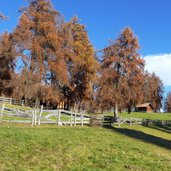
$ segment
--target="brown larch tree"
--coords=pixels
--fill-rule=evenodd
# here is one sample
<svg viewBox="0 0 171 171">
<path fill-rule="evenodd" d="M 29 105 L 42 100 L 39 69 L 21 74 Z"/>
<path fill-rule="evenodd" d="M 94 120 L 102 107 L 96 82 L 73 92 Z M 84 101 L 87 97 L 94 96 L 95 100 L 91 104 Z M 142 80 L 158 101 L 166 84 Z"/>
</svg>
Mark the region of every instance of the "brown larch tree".
<svg viewBox="0 0 171 171">
<path fill-rule="evenodd" d="M 0 35 L 0 95 L 5 95 L 10 96 L 12 93 L 12 87 L 13 87 L 11 83 L 12 76 L 14 72 L 15 60 L 16 52 L 13 43 L 13 38 L 12 34 L 5 32 L 4 34 Z"/>
<path fill-rule="evenodd" d="M 94 80 L 96 76 L 96 71 L 98 67 L 98 64 L 95 58 L 95 53 L 93 48 L 88 37 L 88 35 L 84 25 L 78 23 L 78 19 L 79 18 L 75 17 L 68 23 L 67 22 L 67 27 L 70 37 L 69 44 L 69 48 L 70 54 L 68 59 L 66 63 L 67 63 L 68 73 L 68 77 L 70 85 L 70 87 L 65 89 L 67 92 L 68 97 L 71 101 L 72 104 L 73 102 L 80 108 L 84 102 L 90 98 L 93 91 L 92 85 Z"/>
<path fill-rule="evenodd" d="M 146 77 L 144 88 L 144 102 L 150 102 L 153 107 L 155 112 L 159 111 L 162 106 L 163 96 L 164 91 L 164 87 L 161 79 L 157 76 L 156 75 L 155 73 L 149 74 L 151 73 L 146 73 L 145 79 Z"/>
<path fill-rule="evenodd" d="M 108 107 L 114 107 L 114 117 L 117 118 L 118 116 L 118 108 L 128 107 L 128 112 L 130 112 L 132 105 L 134 105 L 139 97 L 139 93 L 141 90 L 143 83 L 144 66 L 144 62 L 141 58 L 138 52 L 139 48 L 138 40 L 130 28 L 125 28 L 119 37 L 106 48 L 103 51 L 103 57 L 101 65 L 100 85 L 99 94 L 101 98 L 103 106 L 106 102 Z"/>
<path fill-rule="evenodd" d="M 164 111 L 170 113 L 171 113 L 171 92 L 168 92 L 166 97 L 164 101 Z"/>
<path fill-rule="evenodd" d="M 58 33 L 58 19 L 60 19 L 60 14 L 56 11 L 54 9 L 50 1 L 51 0 L 29 0 L 29 6 L 25 8 L 21 9 L 22 14 L 20 18 L 19 24 L 18 24 L 14 34 L 15 34 L 16 45 L 19 52 L 26 66 L 31 74 L 31 78 L 34 85 L 34 78 L 36 78 L 34 89 L 31 90 L 35 92 L 35 99 L 37 104 L 39 104 L 41 99 L 49 99 L 45 94 L 49 94 L 51 92 L 51 97 L 53 96 L 53 101 L 59 101 L 60 97 L 55 95 L 57 94 L 52 92 L 59 91 L 59 85 L 63 84 L 67 82 L 67 68 L 64 61 L 61 50 L 61 43 L 60 37 Z M 49 89 L 49 93 L 42 93 L 41 88 L 43 85 L 48 92 Z M 39 87 L 37 83 L 37 82 L 39 82 Z"/>
<path fill-rule="evenodd" d="M 142 91 L 144 83 L 144 69 L 145 63 L 138 52 L 139 48 L 140 50 L 138 39 L 130 28 L 125 28 L 118 40 L 117 41 L 119 47 L 120 47 L 119 51 L 119 55 L 123 60 L 123 67 L 124 65 L 123 73 L 124 75 L 123 84 L 125 84 L 123 92 L 122 92 L 124 96 L 123 97 L 125 104 L 126 102 L 126 106 L 128 109 L 128 113 L 132 112 L 131 111 L 131 108 L 142 101 L 142 97 L 143 95 Z"/>
</svg>

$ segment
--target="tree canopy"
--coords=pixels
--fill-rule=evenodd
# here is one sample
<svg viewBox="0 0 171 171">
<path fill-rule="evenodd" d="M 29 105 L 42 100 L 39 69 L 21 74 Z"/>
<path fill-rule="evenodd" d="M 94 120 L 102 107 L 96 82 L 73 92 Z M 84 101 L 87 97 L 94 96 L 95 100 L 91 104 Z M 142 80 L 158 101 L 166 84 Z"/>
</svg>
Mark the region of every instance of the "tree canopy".
<svg viewBox="0 0 171 171">
<path fill-rule="evenodd" d="M 139 48 L 138 40 L 130 28 L 125 28 L 116 40 L 114 41 L 107 47 L 103 51 L 103 57 L 101 65 L 100 83 L 99 96 L 100 94 L 101 103 L 106 103 L 111 106 L 115 109 L 115 116 L 117 118 L 118 108 L 128 107 L 128 112 L 130 112 L 132 106 L 137 103 L 137 98 L 140 94 L 142 88 L 144 76 L 144 61 L 140 56 L 138 52 Z"/>
<path fill-rule="evenodd" d="M 140 103 L 150 102 L 156 111 L 160 109 L 162 105 L 163 95 L 163 84 L 159 77 L 154 74 L 147 73 L 144 69 L 145 63 L 139 52 L 140 48 L 139 42 L 132 29 L 128 27 L 124 28 L 117 38 L 109 43 L 109 45 L 102 50 L 96 52 L 92 45 L 87 32 L 85 25 L 80 23 L 78 17 L 72 17 L 67 23 L 61 13 L 55 10 L 50 0 L 28 0 L 28 6 L 19 9 L 20 17 L 16 27 L 13 32 L 9 33 L 6 32 L 0 35 L 0 95 L 4 95 L 24 100 L 28 106 L 32 101 L 37 106 L 43 104 L 52 108 L 56 108 L 61 102 L 65 104 L 64 107 L 68 109 L 73 108 L 77 108 L 82 109 L 86 106 L 97 111 L 109 110 L 113 109 L 116 119 L 119 111 L 127 110 L 129 114 L 134 106 Z M 6 18 L 0 12 L 0 20 Z"/>
</svg>

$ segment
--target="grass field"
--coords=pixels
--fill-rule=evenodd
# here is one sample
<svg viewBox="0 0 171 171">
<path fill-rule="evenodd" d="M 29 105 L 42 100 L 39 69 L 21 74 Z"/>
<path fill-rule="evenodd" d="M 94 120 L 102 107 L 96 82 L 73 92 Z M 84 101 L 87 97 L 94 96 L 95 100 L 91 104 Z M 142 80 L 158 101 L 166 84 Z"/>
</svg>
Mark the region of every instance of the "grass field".
<svg viewBox="0 0 171 171">
<path fill-rule="evenodd" d="M 27 106 L 14 105 L 10 104 L 5 104 L 5 107 L 11 108 L 11 109 L 15 108 L 23 110 L 32 110 L 32 108 Z M 2 105 L 2 104 L 1 103 L 1 105 Z"/>
<path fill-rule="evenodd" d="M 123 113 L 119 113 L 119 117 L 130 118 L 139 118 L 143 119 L 158 120 L 171 120 L 171 113 L 153 113 L 137 112 L 132 112 L 129 114 L 126 112 L 121 112 Z M 110 116 L 114 116 L 114 113 L 110 112 L 105 112 L 104 115 Z"/>
<path fill-rule="evenodd" d="M 133 112 L 130 114 L 126 113 L 122 113 L 118 115 L 122 117 L 133 118 L 140 118 L 144 119 L 159 120 L 171 120 L 171 113 L 145 113 L 137 112 Z"/>
<path fill-rule="evenodd" d="M 129 126 L 101 128 L 99 127 L 95 128 L 85 127 L 58 127 L 54 125 L 50 126 L 32 127 L 24 125 L 5 125 L 0 126 L 0 170 L 18 170 L 16 171 L 25 170 L 75 170 L 89 170 L 93 171 L 97 170 L 138 170 L 136 171 L 147 170 L 158 171 L 171 170 L 171 134 L 165 130 L 161 130 L 140 126 Z"/>
</svg>

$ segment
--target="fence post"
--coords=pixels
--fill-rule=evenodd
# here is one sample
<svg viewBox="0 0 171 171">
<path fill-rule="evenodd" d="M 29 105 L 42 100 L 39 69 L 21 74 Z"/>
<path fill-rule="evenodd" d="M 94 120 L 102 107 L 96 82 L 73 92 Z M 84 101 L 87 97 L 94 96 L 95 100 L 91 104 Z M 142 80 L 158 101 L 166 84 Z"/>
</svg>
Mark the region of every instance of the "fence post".
<svg viewBox="0 0 171 171">
<path fill-rule="evenodd" d="M 5 107 L 4 103 L 3 105 L 2 103 L 2 107 L 0 115 L 0 123 L 2 123 L 3 111 Z"/>
<path fill-rule="evenodd" d="M 83 113 L 81 113 L 81 125 L 83 128 Z"/>
<path fill-rule="evenodd" d="M 121 124 L 121 118 L 118 119 L 119 124 L 119 128 Z"/>
<path fill-rule="evenodd" d="M 60 116 L 61 118 L 60 114 L 61 116 L 61 111 L 59 109 L 58 116 L 58 127 L 60 124 Z"/>
<path fill-rule="evenodd" d="M 58 126 L 58 122 L 59 110 L 57 110 L 57 112 L 56 119 L 57 117 L 56 123 Z"/>
<path fill-rule="evenodd" d="M 42 124 L 41 123 L 41 119 L 43 110 L 43 106 L 42 104 L 40 111 L 39 120 L 38 121 L 38 125 Z"/>
<path fill-rule="evenodd" d="M 35 118 L 34 123 L 36 126 L 37 122 L 37 112 L 36 109 L 34 113 L 35 115 L 34 120 Z"/>
<path fill-rule="evenodd" d="M 130 117 L 130 127 L 132 123 L 132 119 Z"/>
<path fill-rule="evenodd" d="M 76 112 L 74 115 L 74 126 L 76 126 Z"/>
<path fill-rule="evenodd" d="M 73 113 L 71 113 L 70 126 L 72 126 Z"/>
<path fill-rule="evenodd" d="M 32 111 L 32 126 L 34 126 L 34 111 Z"/>
<path fill-rule="evenodd" d="M 12 98 L 10 98 L 10 106 L 12 103 Z"/>
<path fill-rule="evenodd" d="M 3 105 L 5 102 L 5 97 L 3 95 Z"/>
<path fill-rule="evenodd" d="M 21 100 L 21 106 L 24 106 L 24 100 Z"/>
</svg>

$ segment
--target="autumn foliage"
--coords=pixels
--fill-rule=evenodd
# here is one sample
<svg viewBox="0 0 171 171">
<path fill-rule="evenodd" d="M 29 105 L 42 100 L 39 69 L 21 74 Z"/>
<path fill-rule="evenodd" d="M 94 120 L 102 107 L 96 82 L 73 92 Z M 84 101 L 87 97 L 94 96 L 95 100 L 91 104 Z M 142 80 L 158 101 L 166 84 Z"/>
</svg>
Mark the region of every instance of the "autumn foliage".
<svg viewBox="0 0 171 171">
<path fill-rule="evenodd" d="M 151 105 L 152 105 L 155 112 L 158 112 L 162 106 L 163 96 L 164 91 L 164 87 L 162 82 L 160 78 L 154 73 L 150 74 L 151 73 L 146 73 L 145 76 L 144 88 L 144 92 L 143 97 L 144 97 L 144 101 L 151 103 Z"/>
<path fill-rule="evenodd" d="M 116 40 L 103 50 L 103 58 L 101 64 L 100 83 L 99 94 L 99 98 L 103 106 L 107 102 L 108 107 L 113 107 L 115 110 L 115 117 L 117 117 L 118 107 L 120 110 L 127 107 L 130 114 L 131 110 L 131 107 L 138 103 L 142 88 L 144 79 L 144 62 L 138 53 L 139 46 L 137 38 L 134 34 L 130 28 L 125 28 Z"/>
<path fill-rule="evenodd" d="M 170 114 L 171 110 L 171 92 L 169 92 L 166 97 L 165 101 L 164 102 L 164 108 L 165 112 L 169 112 Z"/>
<path fill-rule="evenodd" d="M 52 108 L 56 108 L 60 102 L 64 103 L 66 109 L 76 108 L 89 110 L 95 112 L 114 109 L 116 119 L 119 111 L 127 110 L 129 114 L 132 108 L 139 103 L 148 102 L 152 103 L 156 111 L 161 107 L 161 103 L 163 96 L 163 86 L 161 80 L 154 74 L 147 74 L 144 69 L 145 63 L 138 51 L 140 48 L 138 39 L 130 28 L 125 28 L 117 38 L 117 39 L 109 43 L 107 47 L 100 51 L 101 55 L 97 55 L 89 39 L 88 34 L 84 25 L 79 23 L 78 17 L 73 17 L 70 21 L 66 22 L 62 15 L 55 10 L 50 0 L 29 0 L 29 5 L 20 9 L 19 11 L 21 15 L 17 25 L 12 33 L 5 33 L 0 36 L 0 95 L 5 95 L 25 100 L 25 104 L 30 105 L 33 101 L 35 106 L 44 105 Z M 0 14 L 0 18 L 3 19 L 3 15 Z"/>
<path fill-rule="evenodd" d="M 11 83 L 12 77 L 14 73 L 15 62 L 15 58 L 16 54 L 15 49 L 13 43 L 13 38 L 12 34 L 5 32 L 4 34 L 0 35 L 0 94 L 3 94 L 8 96 L 12 94 L 12 89 L 13 85 Z"/>
</svg>

